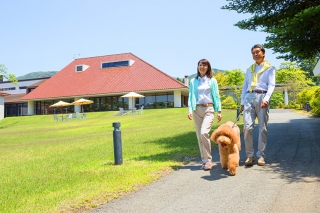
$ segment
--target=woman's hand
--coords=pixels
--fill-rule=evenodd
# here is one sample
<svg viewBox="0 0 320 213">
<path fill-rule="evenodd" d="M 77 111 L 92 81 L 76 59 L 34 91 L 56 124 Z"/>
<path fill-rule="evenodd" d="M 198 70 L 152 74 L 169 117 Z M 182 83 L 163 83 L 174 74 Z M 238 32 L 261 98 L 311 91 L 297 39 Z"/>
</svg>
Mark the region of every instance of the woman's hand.
<svg viewBox="0 0 320 213">
<path fill-rule="evenodd" d="M 192 113 L 188 113 L 188 116 L 189 120 L 192 120 Z"/>
<path fill-rule="evenodd" d="M 219 123 L 222 119 L 222 117 L 221 112 L 218 112 L 218 121 Z"/>
</svg>

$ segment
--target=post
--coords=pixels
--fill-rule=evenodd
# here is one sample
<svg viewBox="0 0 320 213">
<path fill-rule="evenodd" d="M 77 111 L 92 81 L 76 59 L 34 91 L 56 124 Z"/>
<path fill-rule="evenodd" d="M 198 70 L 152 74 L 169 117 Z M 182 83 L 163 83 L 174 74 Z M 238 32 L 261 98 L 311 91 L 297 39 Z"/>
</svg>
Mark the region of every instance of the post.
<svg viewBox="0 0 320 213">
<path fill-rule="evenodd" d="M 310 111 L 310 107 L 309 102 L 306 102 L 306 111 L 309 112 Z"/>
<path fill-rule="evenodd" d="M 121 132 L 119 128 L 120 126 L 120 122 L 113 122 L 114 131 L 113 132 L 114 150 L 114 159 L 115 165 L 121 165 L 122 163 L 122 147 Z"/>
</svg>

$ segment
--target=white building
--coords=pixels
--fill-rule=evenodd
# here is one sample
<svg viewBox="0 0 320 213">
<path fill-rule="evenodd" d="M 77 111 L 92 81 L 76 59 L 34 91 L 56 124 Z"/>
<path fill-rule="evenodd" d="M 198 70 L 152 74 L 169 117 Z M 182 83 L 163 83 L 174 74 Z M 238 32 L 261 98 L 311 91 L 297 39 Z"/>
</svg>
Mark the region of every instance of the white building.
<svg viewBox="0 0 320 213">
<path fill-rule="evenodd" d="M 314 76 L 319 77 L 320 77 L 320 61 L 319 59 L 313 71 L 314 75 Z"/>
</svg>

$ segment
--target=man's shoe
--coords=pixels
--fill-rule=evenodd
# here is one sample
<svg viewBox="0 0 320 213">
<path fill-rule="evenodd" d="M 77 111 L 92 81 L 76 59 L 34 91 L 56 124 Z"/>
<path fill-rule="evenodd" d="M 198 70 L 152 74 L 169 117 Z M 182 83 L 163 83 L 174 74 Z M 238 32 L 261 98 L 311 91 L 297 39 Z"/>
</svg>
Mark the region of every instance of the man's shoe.
<svg viewBox="0 0 320 213">
<path fill-rule="evenodd" d="M 246 161 L 245 160 L 245 165 L 248 166 L 252 166 L 254 161 L 254 157 L 248 157 Z"/>
<path fill-rule="evenodd" d="M 260 166 L 264 166 L 265 164 L 264 158 L 263 157 L 259 157 L 261 158 L 258 158 L 258 165 Z"/>
</svg>

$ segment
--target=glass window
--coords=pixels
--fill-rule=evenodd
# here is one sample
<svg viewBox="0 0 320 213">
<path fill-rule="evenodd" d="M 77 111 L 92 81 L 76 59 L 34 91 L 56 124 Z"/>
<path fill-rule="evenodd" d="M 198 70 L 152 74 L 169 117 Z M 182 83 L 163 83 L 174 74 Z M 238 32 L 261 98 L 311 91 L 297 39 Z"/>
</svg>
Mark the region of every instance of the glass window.
<svg viewBox="0 0 320 213">
<path fill-rule="evenodd" d="M 82 65 L 80 66 L 76 66 L 76 71 L 79 72 L 83 71 L 83 66 Z"/>
<path fill-rule="evenodd" d="M 173 108 L 174 106 L 174 97 L 173 92 L 169 92 L 171 93 L 168 93 L 168 99 L 167 108 Z"/>
<path fill-rule="evenodd" d="M 167 94 L 165 93 L 157 93 L 156 96 L 156 108 L 167 108 Z"/>
<path fill-rule="evenodd" d="M 148 109 L 156 108 L 155 99 L 155 94 L 145 94 L 145 102 L 144 104 L 145 108 L 150 108 Z"/>
<path fill-rule="evenodd" d="M 101 68 L 102 66 L 102 69 L 108 68 L 119 67 L 129 66 L 129 61 L 119 61 L 115 62 L 108 62 L 102 63 Z"/>
</svg>

